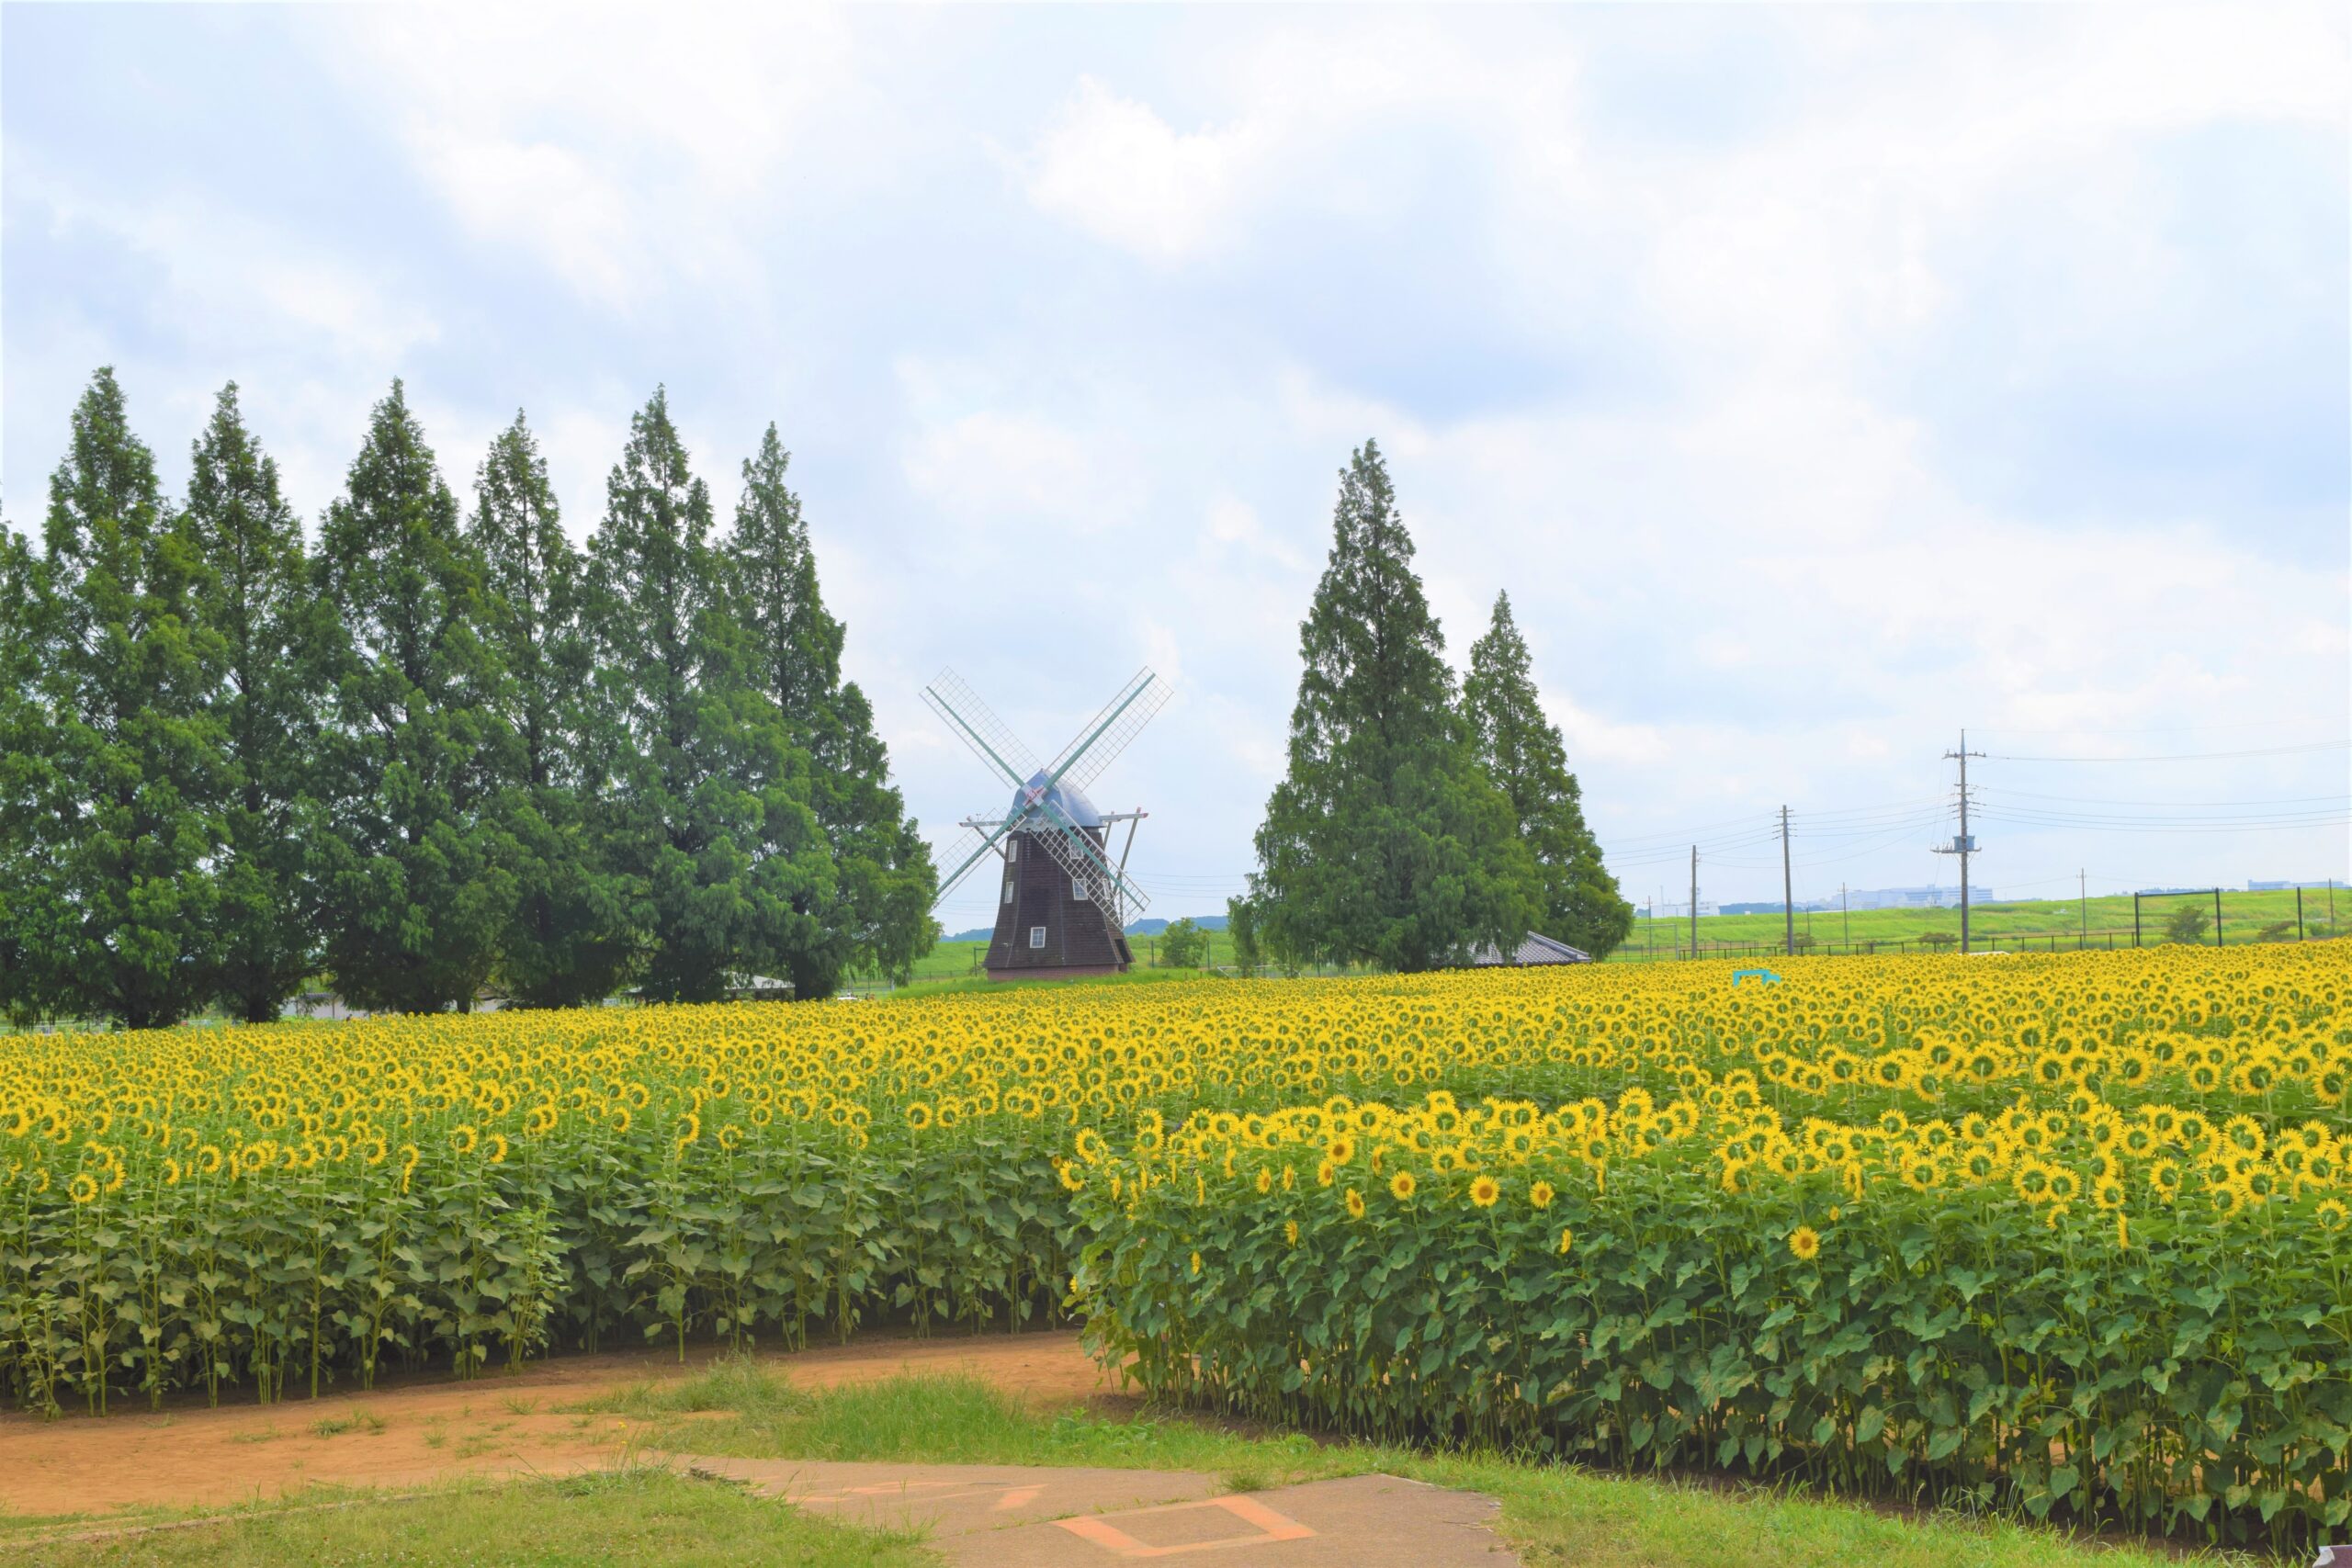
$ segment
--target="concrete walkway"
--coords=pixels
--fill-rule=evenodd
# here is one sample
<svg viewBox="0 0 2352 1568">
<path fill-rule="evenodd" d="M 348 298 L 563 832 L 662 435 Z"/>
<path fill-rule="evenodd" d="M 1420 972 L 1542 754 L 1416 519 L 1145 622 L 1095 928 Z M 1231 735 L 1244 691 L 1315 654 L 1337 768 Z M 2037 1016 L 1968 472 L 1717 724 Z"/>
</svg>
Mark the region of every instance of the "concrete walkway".
<svg viewBox="0 0 2352 1568">
<path fill-rule="evenodd" d="M 928 1530 L 931 1544 L 958 1568 L 1108 1568 L 1116 1562 L 1214 1554 L 1214 1562 L 1244 1568 L 1515 1568 L 1520 1560 L 1491 1533 L 1498 1506 L 1491 1499 L 1381 1474 L 1325 1481 L 1249 1494 L 1222 1494 L 1215 1478 L 1195 1472 L 1043 1467 L 922 1465 L 690 1458 L 678 1461 L 694 1474 L 727 1479 L 849 1523 L 886 1529 Z"/>
</svg>

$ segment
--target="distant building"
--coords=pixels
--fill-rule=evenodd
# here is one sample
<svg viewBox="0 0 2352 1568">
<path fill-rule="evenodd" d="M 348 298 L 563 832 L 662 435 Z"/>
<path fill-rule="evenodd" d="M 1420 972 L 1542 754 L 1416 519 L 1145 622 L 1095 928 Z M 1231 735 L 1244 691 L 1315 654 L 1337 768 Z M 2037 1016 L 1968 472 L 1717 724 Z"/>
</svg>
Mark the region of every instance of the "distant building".
<svg viewBox="0 0 2352 1568">
<path fill-rule="evenodd" d="M 2313 879 L 2274 881 L 2248 880 L 2245 885 L 2247 892 L 2273 891 L 2290 891 L 2299 888 L 2317 888 L 2331 886 L 2332 882 L 2339 883 L 2344 879 Z"/>
<path fill-rule="evenodd" d="M 1688 919 L 1690 913 L 1690 907 L 1687 902 L 1660 904 L 1650 907 L 1650 912 L 1657 919 L 1679 918 Z M 1718 903 L 1702 899 L 1698 902 L 1697 913 L 1702 917 L 1713 917 L 1720 912 Z"/>
<path fill-rule="evenodd" d="M 1958 887 L 1922 886 L 1849 890 L 1844 907 L 1851 909 L 1922 908 L 1957 908 L 1961 900 Z M 1990 903 L 1996 901 L 1992 889 L 1984 887 L 1971 887 L 1970 903 Z"/>
</svg>

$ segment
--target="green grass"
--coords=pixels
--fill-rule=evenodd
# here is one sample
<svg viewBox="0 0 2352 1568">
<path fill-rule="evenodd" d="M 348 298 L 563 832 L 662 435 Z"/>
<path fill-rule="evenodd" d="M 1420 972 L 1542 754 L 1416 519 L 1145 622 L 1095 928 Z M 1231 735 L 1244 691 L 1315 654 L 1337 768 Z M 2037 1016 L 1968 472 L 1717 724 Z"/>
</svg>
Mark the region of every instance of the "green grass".
<svg viewBox="0 0 2352 1568">
<path fill-rule="evenodd" d="M 311 1424 L 310 1430 L 318 1437 L 329 1438 L 356 1431 L 373 1435 L 381 1435 L 389 1424 L 382 1418 L 368 1411 L 355 1411 L 345 1416 L 320 1419 Z"/>
<path fill-rule="evenodd" d="M 2086 905 L 2075 899 L 2013 900 L 1971 907 L 1971 946 L 2063 951 L 2081 942 L 2096 947 L 2132 945 L 2132 898 L 2113 895 L 2091 897 Z M 1813 938 L 1817 952 L 1837 952 L 1871 943 L 1910 944 L 1909 952 L 1927 951 L 1920 939 L 1938 934 L 1959 937 L 1959 912 L 1954 908 L 1798 913 L 1796 933 Z M 1770 956 L 1785 941 L 1784 918 L 1779 914 L 1700 917 L 1698 937 L 1702 956 Z M 2285 926 L 2284 937 L 2291 941 L 2297 904 L 2293 891 L 2256 893 L 2223 890 L 2222 900 L 2222 936 L 2229 946 L 2256 942 L 2265 927 Z M 986 942 L 940 942 L 915 966 L 916 985 L 895 993 L 903 996 L 990 988 L 977 966 Z M 1690 921 L 1686 918 L 1635 921 L 1633 934 L 1611 961 L 1638 962 L 1679 956 L 1690 942 Z M 2326 891 L 2305 889 L 2302 907 L 2305 937 L 2318 939 L 2352 930 L 2352 887 L 2335 890 L 2337 924 L 2330 926 Z M 2187 897 L 2144 898 L 2142 908 L 2142 942 L 2147 946 L 2162 942 L 2165 920 Z M 1171 978 L 1193 973 L 1153 967 L 1156 938 L 1131 938 L 1137 967 L 1118 982 Z M 1234 962 L 1228 933 L 1212 931 L 1208 968 L 1229 967 Z M 2211 916 L 2210 897 L 2199 904 Z"/>
<path fill-rule="evenodd" d="M 899 999 L 958 993 L 1001 992 L 1011 986 L 1042 986 L 1148 985 L 1202 977 L 1206 970 L 1138 967 L 1125 974 L 1091 976 L 1078 980 L 1036 978 L 1011 981 L 993 981 L 982 974 L 959 974 L 952 977 L 919 978 L 910 985 L 874 994 L 877 999 Z"/>
<path fill-rule="evenodd" d="M 2131 946 L 2133 898 L 2125 895 L 2093 897 L 2086 905 L 2076 899 L 2019 900 L 1971 906 L 1971 944 L 2045 950 L 2054 940 L 2061 952 L 2086 938 L 2092 946 Z M 1959 911 L 1954 908 L 1798 912 L 1794 924 L 1799 937 L 1810 935 L 1823 951 L 1871 942 L 1917 942 L 1933 932 L 1959 936 Z M 2292 891 L 2254 893 L 2224 890 L 2222 897 L 2222 936 L 2227 945 L 2253 942 L 2264 927 L 2284 922 L 2292 940 L 2296 897 Z M 1702 954 L 1718 946 L 1781 947 L 1786 934 L 1782 914 L 1701 916 L 1697 934 Z M 1667 957 L 1690 942 L 1690 922 L 1687 917 L 1657 919 L 1654 934 L 1647 920 L 1637 918 L 1633 934 L 1613 958 L 1628 962 Z M 2165 919 L 2183 903 L 2197 903 L 2211 919 L 2211 896 L 2201 900 L 2177 897 L 2143 899 L 2141 914 L 2143 944 L 2162 943 Z M 2306 888 L 2302 896 L 2305 935 L 2331 935 L 2326 892 Z M 2339 886 L 2335 894 L 2338 919 L 2352 926 L 2352 891 Z"/>
<path fill-rule="evenodd" d="M 1502 1454 L 1435 1454 L 1366 1444 L 1319 1441 L 1300 1433 L 1258 1434 L 1163 1413 L 1029 1412 L 978 1381 L 956 1378 L 905 1379 L 813 1393 L 795 1390 L 750 1363 L 732 1364 L 684 1382 L 646 1385 L 597 1404 L 644 1424 L 647 1443 L 740 1457 L 1125 1467 L 1193 1471 L 1219 1476 L 1230 1490 L 1250 1490 L 1377 1471 L 1495 1495 L 1503 1505 L 1504 1532 L 1527 1563 L 1581 1568 L 1711 1568 L 1724 1562 L 1770 1562 L 1778 1568 L 1838 1568 L 1864 1562 L 1883 1568 L 2148 1568 L 2181 1561 L 2177 1552 L 2151 1544 L 2085 1541 L 2006 1520 L 1926 1514 L 1907 1517 L 1802 1494 L 1600 1474 Z"/>
<path fill-rule="evenodd" d="M 978 965 L 989 944 L 985 941 L 939 942 L 915 964 L 914 976 L 917 982 L 984 979 Z M 1138 973 L 1159 971 L 1156 963 L 1159 937 L 1136 936 L 1128 938 Z M 1230 937 L 1223 931 L 1206 932 L 1209 939 L 1208 968 L 1233 964 Z"/>
<path fill-rule="evenodd" d="M 1033 1412 L 971 1378 L 905 1378 L 858 1387 L 803 1393 L 749 1361 L 731 1361 L 693 1379 L 641 1386 L 576 1407 L 629 1418 L 644 1449 L 763 1458 L 1153 1468 L 1206 1472 L 1238 1491 L 1377 1471 L 1489 1495 L 1502 1504 L 1502 1533 L 1530 1568 L 1713 1568 L 1724 1562 L 1767 1562 L 1782 1568 L 2156 1568 L 2183 1562 L 2183 1553 L 2144 1542 L 2081 1540 L 2009 1521 L 1925 1513 L 1905 1517 L 1801 1493 L 1594 1473 L 1519 1455 L 1432 1452 L 1247 1430 L 1150 1410 Z M 459 1486 L 397 1498 L 315 1493 L 289 1506 L 236 1511 L 195 1526 L 91 1541 L 40 1541 L 57 1523 L 11 1518 L 0 1543 L 9 1562 L 54 1568 L 127 1563 L 224 1568 L 383 1564 L 544 1568 L 607 1562 L 793 1564 L 797 1568 L 927 1568 L 940 1560 L 917 1539 L 839 1527 L 721 1483 L 695 1480 L 650 1464 L 628 1464 L 559 1480 Z M 2198 1561 L 2257 1564 L 2264 1560 L 2233 1553 Z"/>
<path fill-rule="evenodd" d="M 692 1480 L 652 1466 L 624 1466 L 556 1480 L 445 1489 L 402 1497 L 352 1499 L 321 1507 L 314 1503 L 231 1516 L 215 1522 L 96 1540 L 9 1544 L 9 1562 L 39 1568 L 90 1568 L 101 1564 L 181 1565 L 196 1568 L 358 1568 L 364 1565 L 568 1568 L 628 1562 L 635 1568 L 676 1568 L 718 1562 L 797 1568 L 930 1568 L 939 1558 L 912 1539 L 838 1526 L 722 1483 Z"/>
</svg>

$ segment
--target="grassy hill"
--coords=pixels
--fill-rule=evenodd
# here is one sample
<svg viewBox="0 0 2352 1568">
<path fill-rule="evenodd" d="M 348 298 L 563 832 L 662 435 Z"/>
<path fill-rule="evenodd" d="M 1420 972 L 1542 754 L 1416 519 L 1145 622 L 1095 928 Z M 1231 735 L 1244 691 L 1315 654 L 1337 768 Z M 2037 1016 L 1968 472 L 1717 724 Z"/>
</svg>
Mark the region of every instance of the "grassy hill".
<svg viewBox="0 0 2352 1568">
<path fill-rule="evenodd" d="M 915 965 L 917 980 L 956 978 L 981 974 L 980 960 L 988 945 L 986 941 L 944 940 Z M 1159 938 L 1157 934 L 1134 934 L 1128 939 L 1138 968 L 1158 967 Z M 1223 930 L 1208 931 L 1211 967 L 1233 964 L 1230 938 Z"/>
<path fill-rule="evenodd" d="M 2080 900 L 2009 900 L 1971 908 L 1973 948 L 2130 947 L 2133 941 L 2133 898 L 2123 894 Z M 1796 934 L 1819 953 L 1917 952 L 1957 943 L 1959 910 L 1921 908 L 1796 914 Z M 2222 891 L 2221 936 L 2226 945 L 2295 938 L 2296 896 L 2292 891 L 2252 893 Z M 1701 956 L 1766 956 L 1783 950 L 1783 917 L 1779 913 L 1702 916 L 1697 923 Z M 1662 961 L 1688 956 L 1691 924 L 1687 918 L 1636 919 L 1634 933 L 1611 962 Z M 986 941 L 949 940 L 939 942 L 915 967 L 920 982 L 979 978 Z M 2339 886 L 2335 892 L 2335 925 L 2329 922 L 2329 897 L 2324 889 L 2306 889 L 2302 896 L 2303 935 L 2322 938 L 2352 927 L 2352 891 Z M 2209 918 L 2205 942 L 2211 942 L 2212 898 L 2177 896 L 2142 899 L 2140 940 L 2144 946 L 2160 943 L 2172 911 L 2194 902 Z M 1158 935 L 1136 934 L 1130 938 L 1138 970 L 1159 968 Z M 1222 929 L 1209 931 L 1211 967 L 1233 964 L 1230 938 Z"/>
<path fill-rule="evenodd" d="M 2133 897 L 2120 895 L 2075 899 L 2007 901 L 1971 907 L 1971 946 L 2065 948 L 2076 945 L 2130 947 L 2133 940 Z M 1918 951 L 1941 935 L 1956 943 L 1961 921 L 1957 908 L 1798 913 L 1794 921 L 1799 941 L 1810 936 L 1815 952 Z M 2291 891 L 2253 893 L 2222 891 L 2220 936 L 2227 945 L 2295 937 L 2296 895 Z M 1784 939 L 1784 916 L 1775 913 L 1702 917 L 1697 923 L 1701 953 L 1781 951 Z M 1636 920 L 1633 936 L 1613 958 L 1629 961 L 1689 955 L 1691 921 L 1685 918 Z M 2209 918 L 2205 942 L 2212 942 L 2211 895 L 2142 898 L 2139 939 L 2144 946 L 2161 942 L 2171 913 L 2184 904 L 2196 904 Z M 2303 933 L 2321 937 L 2352 923 L 2352 892 L 2339 886 L 2334 894 L 2338 926 L 2330 926 L 2327 892 L 2308 888 L 2302 895 Z"/>
</svg>

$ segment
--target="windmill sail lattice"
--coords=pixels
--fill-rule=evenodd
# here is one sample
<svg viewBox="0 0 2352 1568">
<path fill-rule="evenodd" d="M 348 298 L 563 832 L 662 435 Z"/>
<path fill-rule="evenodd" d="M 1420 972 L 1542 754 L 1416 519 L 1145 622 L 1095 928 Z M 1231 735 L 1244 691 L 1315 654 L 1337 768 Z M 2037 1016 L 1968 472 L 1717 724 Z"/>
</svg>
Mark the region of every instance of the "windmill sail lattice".
<svg viewBox="0 0 2352 1568">
<path fill-rule="evenodd" d="M 1168 701 L 1172 689 L 1147 668 L 1139 671 L 1055 761 L 1051 774 L 1083 790 L 1114 761 Z"/>
<path fill-rule="evenodd" d="M 1107 828 L 1115 820 L 1136 821 L 1140 812 L 1105 817 L 1084 795 L 1084 785 L 1099 776 L 1170 698 L 1169 685 L 1146 668 L 1132 677 L 1048 766 L 1040 766 L 1025 745 L 953 671 L 944 671 L 922 693 L 925 702 L 999 781 L 1014 791 L 1009 809 L 970 818 L 966 835 L 942 859 L 950 869 L 939 886 L 942 901 L 993 854 L 1004 857 L 1008 869 L 1004 901 L 1009 911 L 1021 879 L 1010 871 L 1022 844 L 1030 844 L 1051 860 L 1069 881 L 1062 927 L 1106 921 L 1122 967 L 1125 962 L 1124 922 L 1129 911 L 1147 908 L 1149 898 L 1108 856 Z M 1048 911 L 1046 923 L 1029 927 L 1036 948 L 1056 924 Z M 991 945 L 991 973 L 998 967 L 995 949 L 1006 947 L 1005 914 L 1001 912 L 999 940 Z M 1021 965 L 1008 956 L 1005 967 L 1069 967 L 1045 964 Z"/>
</svg>

